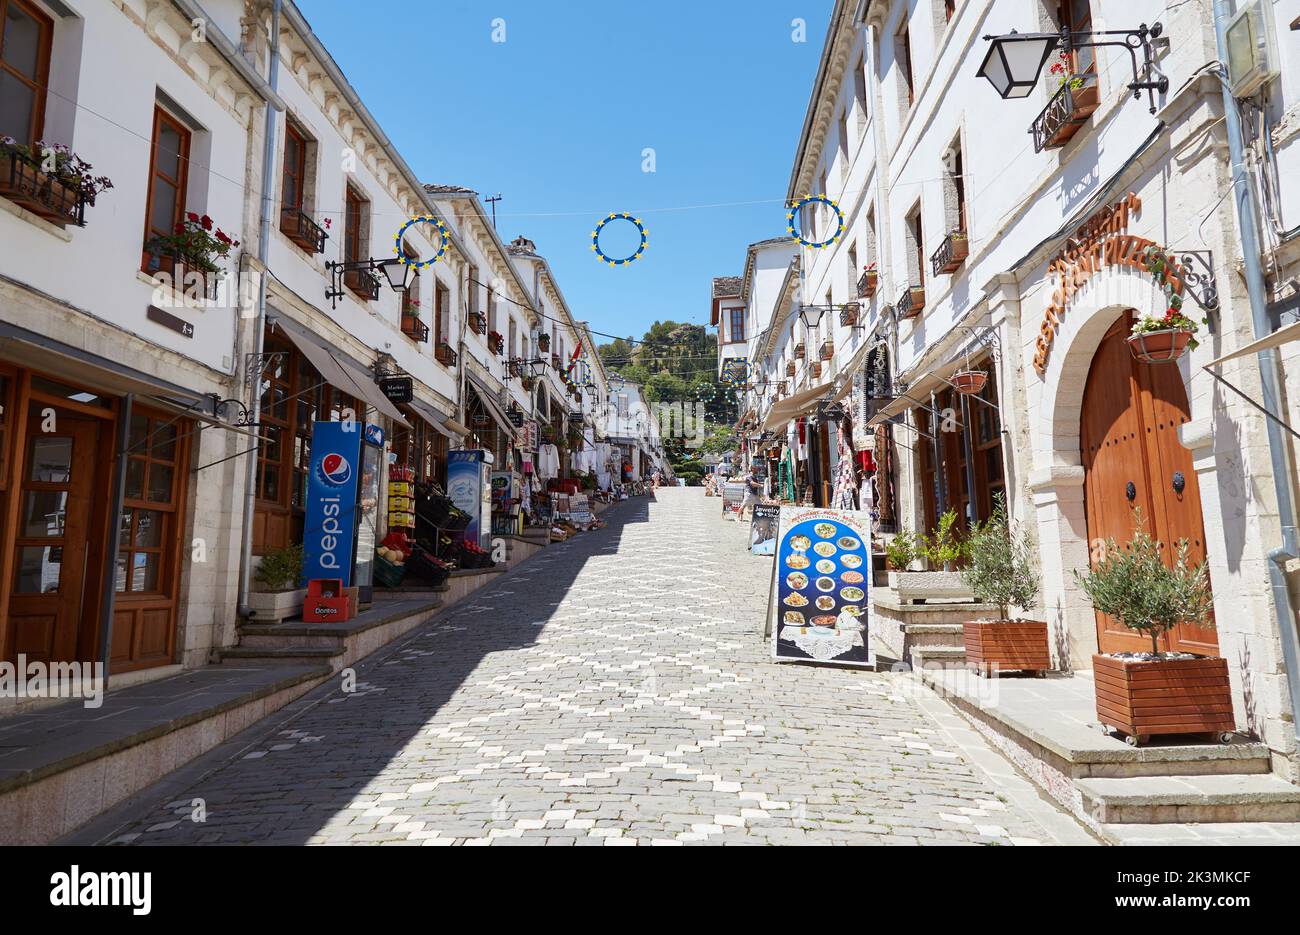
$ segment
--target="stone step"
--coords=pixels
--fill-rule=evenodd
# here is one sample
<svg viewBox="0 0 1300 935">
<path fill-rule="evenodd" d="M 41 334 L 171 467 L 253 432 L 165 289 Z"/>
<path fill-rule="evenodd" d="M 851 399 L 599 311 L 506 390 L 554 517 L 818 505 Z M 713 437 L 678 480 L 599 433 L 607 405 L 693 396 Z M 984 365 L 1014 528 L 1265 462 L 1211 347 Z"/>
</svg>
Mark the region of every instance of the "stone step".
<svg viewBox="0 0 1300 935">
<path fill-rule="evenodd" d="M 1219 822 L 1300 822 L 1300 788 L 1272 774 L 1211 774 L 1205 775 L 1085 778 L 1074 781 L 1082 797 L 1082 807 L 1100 824 L 1214 823 Z"/>
<path fill-rule="evenodd" d="M 912 648 L 924 647 L 959 648 L 963 645 L 963 625 L 959 623 L 924 623 L 920 624 L 904 624 L 902 628 L 907 645 Z"/>
<path fill-rule="evenodd" d="M 910 647 L 910 662 L 913 668 L 932 667 L 957 667 L 964 666 L 966 658 L 964 646 L 942 645 L 922 645 Z"/>
<path fill-rule="evenodd" d="M 1110 843 L 1128 846 L 1300 846 L 1300 822 L 1218 822 L 1214 823 L 1169 824 L 1109 824 L 1101 826 L 1100 833 Z"/>
<path fill-rule="evenodd" d="M 332 647 L 322 647 L 301 645 L 276 647 L 237 646 L 222 650 L 221 655 L 222 662 L 236 662 L 240 663 L 259 662 L 272 662 L 283 665 L 294 664 L 321 664 L 344 654 L 346 648 L 340 644 Z"/>
</svg>

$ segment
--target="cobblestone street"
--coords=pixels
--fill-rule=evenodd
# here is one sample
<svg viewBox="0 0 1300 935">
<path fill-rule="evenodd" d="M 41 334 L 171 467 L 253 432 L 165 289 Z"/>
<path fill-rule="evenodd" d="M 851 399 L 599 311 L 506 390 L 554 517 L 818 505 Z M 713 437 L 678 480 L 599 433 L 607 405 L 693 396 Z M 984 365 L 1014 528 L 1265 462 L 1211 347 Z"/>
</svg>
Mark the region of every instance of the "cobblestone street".
<svg viewBox="0 0 1300 935">
<path fill-rule="evenodd" d="M 609 527 L 548 550 L 356 667 L 357 691 L 344 694 L 337 678 L 143 794 L 77 838 L 132 844 L 334 843 L 619 845 L 707 843 L 1054 844 L 1048 821 L 973 765 L 959 742 L 930 711 L 936 702 L 905 675 L 774 663 L 758 629 L 766 605 L 770 559 L 752 558 L 745 549 L 746 527 L 722 522 L 718 504 L 697 489 L 663 489 L 656 501 L 632 500 L 606 512 Z M 200 798 L 205 821 L 191 820 Z"/>
</svg>

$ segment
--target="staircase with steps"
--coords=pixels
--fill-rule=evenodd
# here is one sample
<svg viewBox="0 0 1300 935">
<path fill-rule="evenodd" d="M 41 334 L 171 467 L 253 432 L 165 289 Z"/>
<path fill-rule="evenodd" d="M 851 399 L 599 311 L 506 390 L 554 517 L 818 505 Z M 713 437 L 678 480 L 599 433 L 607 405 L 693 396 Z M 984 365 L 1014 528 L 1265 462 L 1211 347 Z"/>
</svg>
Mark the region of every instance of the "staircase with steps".
<svg viewBox="0 0 1300 935">
<path fill-rule="evenodd" d="M 1096 721 L 1094 687 L 1089 672 L 1038 679 L 1009 676 L 987 680 L 960 668 L 918 668 L 918 678 L 945 697 L 974 727 L 1061 806 L 1105 840 L 1117 844 L 1300 844 L 1300 786 L 1277 774 L 1269 747 L 1240 736 L 1230 744 L 1179 742 L 1182 738 L 1152 741 L 1135 748 L 1103 730 Z M 918 647 L 913 658 L 935 651 Z"/>
</svg>

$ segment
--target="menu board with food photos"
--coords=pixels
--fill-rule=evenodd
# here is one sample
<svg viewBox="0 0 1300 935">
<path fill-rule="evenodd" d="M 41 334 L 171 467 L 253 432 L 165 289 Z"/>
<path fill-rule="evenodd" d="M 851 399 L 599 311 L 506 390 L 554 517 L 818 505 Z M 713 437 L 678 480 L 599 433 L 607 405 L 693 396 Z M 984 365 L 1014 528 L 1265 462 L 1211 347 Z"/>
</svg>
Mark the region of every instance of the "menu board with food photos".
<svg viewBox="0 0 1300 935">
<path fill-rule="evenodd" d="M 837 665 L 871 667 L 875 664 L 866 629 L 871 558 L 870 547 L 870 515 L 865 512 L 791 506 L 781 507 L 767 627 L 772 635 L 774 657 L 780 661 L 813 661 Z"/>
</svg>

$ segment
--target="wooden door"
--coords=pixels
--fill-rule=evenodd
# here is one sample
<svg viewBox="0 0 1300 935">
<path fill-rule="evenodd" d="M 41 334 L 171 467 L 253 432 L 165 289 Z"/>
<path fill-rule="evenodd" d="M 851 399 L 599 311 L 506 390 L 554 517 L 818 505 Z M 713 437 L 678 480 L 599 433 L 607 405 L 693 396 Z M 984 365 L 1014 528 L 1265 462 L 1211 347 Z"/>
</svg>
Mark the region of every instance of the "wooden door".
<svg viewBox="0 0 1300 935">
<path fill-rule="evenodd" d="M 1167 562 L 1173 562 L 1173 549 L 1166 544 L 1185 538 L 1189 542 L 1191 561 L 1202 562 L 1206 554 L 1198 484 L 1189 452 L 1179 441 L 1178 427 L 1190 420 L 1190 411 L 1179 371 L 1172 365 L 1138 363 L 1125 343 L 1132 324 L 1132 313 L 1126 313 L 1109 329 L 1094 356 L 1084 392 L 1081 420 L 1081 445 L 1085 479 L 1085 502 L 1090 554 L 1094 564 L 1102 558 L 1105 539 L 1113 538 L 1120 547 L 1130 539 L 1135 523 L 1133 508 L 1140 508 L 1147 529 L 1165 552 Z M 1098 644 L 1101 652 L 1149 651 L 1151 644 L 1145 635 L 1129 630 L 1112 617 L 1097 613 Z M 1182 624 L 1160 642 L 1163 649 L 1214 655 L 1218 649 L 1213 629 Z"/>
<path fill-rule="evenodd" d="M 80 630 L 95 626 L 94 620 L 83 622 L 83 609 L 95 603 L 88 588 L 96 577 L 88 574 L 88 545 L 96 471 L 95 456 L 99 425 L 95 420 L 78 418 L 58 410 L 50 432 L 40 409 L 34 409 L 29 418 L 27 453 L 19 477 L 17 531 L 8 614 L 15 636 L 15 652 L 37 662 L 77 661 Z"/>
</svg>

